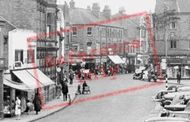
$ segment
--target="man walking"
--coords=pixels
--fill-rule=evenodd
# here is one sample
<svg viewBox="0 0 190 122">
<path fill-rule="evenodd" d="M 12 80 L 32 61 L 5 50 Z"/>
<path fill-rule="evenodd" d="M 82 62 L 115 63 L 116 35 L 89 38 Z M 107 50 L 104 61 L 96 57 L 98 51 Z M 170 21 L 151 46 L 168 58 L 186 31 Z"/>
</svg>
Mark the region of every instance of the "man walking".
<svg viewBox="0 0 190 122">
<path fill-rule="evenodd" d="M 181 78 L 181 74 L 179 70 L 177 73 L 177 83 L 180 84 Z"/>
<path fill-rule="evenodd" d="M 63 101 L 67 101 L 68 90 L 68 86 L 66 82 L 62 81 L 61 86 L 62 84 L 62 89 L 63 97 Z"/>
<path fill-rule="evenodd" d="M 73 84 L 74 74 L 74 73 L 71 69 L 69 74 L 70 84 Z"/>
</svg>

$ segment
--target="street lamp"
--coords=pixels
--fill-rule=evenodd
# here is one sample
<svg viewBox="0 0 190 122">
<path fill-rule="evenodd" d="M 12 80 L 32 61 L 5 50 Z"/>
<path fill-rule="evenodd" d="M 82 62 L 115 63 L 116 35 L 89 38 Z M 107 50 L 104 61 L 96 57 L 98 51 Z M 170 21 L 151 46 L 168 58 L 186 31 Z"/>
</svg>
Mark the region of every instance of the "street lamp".
<svg viewBox="0 0 190 122">
<path fill-rule="evenodd" d="M 4 102 L 3 95 L 4 97 L 3 88 L 4 90 L 3 85 L 3 72 L 5 68 L 5 58 L 0 58 L 0 118 L 3 119 L 4 118 L 4 114 L 3 111 L 4 107 L 3 102 Z"/>
</svg>

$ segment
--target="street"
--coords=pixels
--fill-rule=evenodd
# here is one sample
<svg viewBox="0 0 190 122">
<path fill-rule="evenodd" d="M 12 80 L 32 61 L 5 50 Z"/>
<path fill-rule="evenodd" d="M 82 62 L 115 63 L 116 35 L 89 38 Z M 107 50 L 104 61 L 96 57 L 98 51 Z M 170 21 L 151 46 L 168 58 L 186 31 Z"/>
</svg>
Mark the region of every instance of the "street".
<svg viewBox="0 0 190 122">
<path fill-rule="evenodd" d="M 163 83 L 162 85 L 141 89 L 116 95 L 105 97 L 91 101 L 87 101 L 76 104 L 74 104 L 67 108 L 54 114 L 40 120 L 37 121 L 40 122 L 53 122 L 51 121 L 58 122 L 62 121 L 69 122 L 123 122 L 141 122 L 149 116 L 152 110 L 153 112 L 155 105 L 155 104 L 152 100 L 152 96 L 161 89 L 165 87 Z M 81 95 L 77 97 L 76 101 L 80 99 L 86 98 L 111 92 L 129 88 L 143 85 L 148 84 L 152 84 L 150 83 L 145 81 L 135 80 L 132 79 L 132 75 L 126 74 L 128 75 L 122 75 L 116 76 L 116 79 L 112 80 L 111 81 L 110 77 L 99 80 L 95 80 L 87 82 L 89 86 L 90 84 L 91 90 L 91 94 L 87 95 Z"/>
</svg>

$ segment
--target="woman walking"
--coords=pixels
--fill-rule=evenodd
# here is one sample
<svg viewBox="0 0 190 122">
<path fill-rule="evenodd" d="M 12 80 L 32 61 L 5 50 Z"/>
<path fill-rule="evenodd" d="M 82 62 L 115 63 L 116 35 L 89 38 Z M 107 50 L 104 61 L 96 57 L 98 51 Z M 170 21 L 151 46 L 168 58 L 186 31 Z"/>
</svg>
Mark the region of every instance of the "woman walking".
<svg viewBox="0 0 190 122">
<path fill-rule="evenodd" d="M 36 110 L 36 116 L 38 113 L 41 109 L 41 101 L 39 96 L 38 93 L 36 93 L 33 101 L 34 107 L 35 112 Z"/>
<path fill-rule="evenodd" d="M 21 110 L 21 101 L 18 96 L 17 98 L 16 96 L 16 100 L 15 111 L 15 115 L 18 117 L 15 119 L 20 120 Z"/>
</svg>

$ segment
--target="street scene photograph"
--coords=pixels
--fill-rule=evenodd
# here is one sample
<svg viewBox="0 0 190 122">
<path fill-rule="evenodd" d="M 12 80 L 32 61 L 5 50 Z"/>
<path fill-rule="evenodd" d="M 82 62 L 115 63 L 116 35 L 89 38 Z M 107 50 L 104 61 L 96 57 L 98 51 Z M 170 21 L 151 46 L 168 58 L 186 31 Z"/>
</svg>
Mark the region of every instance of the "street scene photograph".
<svg viewBox="0 0 190 122">
<path fill-rule="evenodd" d="M 0 0 L 0 122 L 190 122 L 190 0 Z"/>
</svg>

